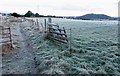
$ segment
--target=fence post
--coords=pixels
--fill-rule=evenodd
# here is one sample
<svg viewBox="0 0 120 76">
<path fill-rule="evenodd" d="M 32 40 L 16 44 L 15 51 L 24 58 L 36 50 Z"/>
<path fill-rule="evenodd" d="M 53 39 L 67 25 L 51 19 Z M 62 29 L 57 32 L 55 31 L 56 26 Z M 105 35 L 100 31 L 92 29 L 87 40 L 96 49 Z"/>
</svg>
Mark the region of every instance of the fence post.
<svg viewBox="0 0 120 76">
<path fill-rule="evenodd" d="M 46 32 L 47 31 L 46 28 L 46 19 L 44 19 L 45 31 Z"/>
<path fill-rule="evenodd" d="M 11 49 L 13 48 L 12 41 L 11 30 L 9 26 L 10 37 Z"/>
<path fill-rule="evenodd" d="M 52 20 L 49 16 L 48 21 L 48 23 L 52 23 Z"/>
<path fill-rule="evenodd" d="M 38 27 L 38 30 L 40 30 L 39 22 L 37 18 L 36 21 Z"/>
<path fill-rule="evenodd" d="M 71 54 L 71 49 L 72 51 L 71 46 L 71 27 L 70 30 L 70 37 L 69 46 L 70 52 Z"/>
<path fill-rule="evenodd" d="M 49 16 L 48 21 L 48 23 L 52 23 L 52 20 Z M 45 31 L 48 31 L 48 24 L 47 26 L 47 30 Z"/>
</svg>

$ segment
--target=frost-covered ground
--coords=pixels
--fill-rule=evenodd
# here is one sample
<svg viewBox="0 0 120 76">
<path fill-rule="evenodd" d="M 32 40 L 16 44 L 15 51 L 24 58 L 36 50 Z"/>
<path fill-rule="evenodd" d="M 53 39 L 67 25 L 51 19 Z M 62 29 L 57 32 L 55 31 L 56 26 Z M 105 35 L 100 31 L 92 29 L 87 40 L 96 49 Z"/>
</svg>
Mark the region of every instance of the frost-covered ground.
<svg viewBox="0 0 120 76">
<path fill-rule="evenodd" d="M 120 74 L 120 54 L 117 52 L 119 51 L 117 47 L 118 42 L 117 21 L 86 21 L 78 20 L 60 19 L 52 19 L 54 23 L 56 23 L 60 25 L 60 27 L 64 27 L 67 29 L 72 28 L 72 39 L 71 37 L 72 43 L 72 50 L 70 55 L 70 51 L 61 44 L 61 46 L 56 45 L 56 43 L 52 41 L 48 40 L 44 38 L 44 33 L 39 32 L 35 29 L 37 29 L 37 26 L 33 26 L 29 25 L 21 26 L 23 33 L 27 36 L 30 41 L 32 46 L 33 46 L 35 58 L 35 64 L 37 69 L 37 73 L 44 74 L 57 74 L 55 73 L 62 74 Z M 44 18 L 40 18 L 39 21 L 39 22 L 44 24 Z M 69 30 L 67 32 L 69 35 Z"/>
</svg>

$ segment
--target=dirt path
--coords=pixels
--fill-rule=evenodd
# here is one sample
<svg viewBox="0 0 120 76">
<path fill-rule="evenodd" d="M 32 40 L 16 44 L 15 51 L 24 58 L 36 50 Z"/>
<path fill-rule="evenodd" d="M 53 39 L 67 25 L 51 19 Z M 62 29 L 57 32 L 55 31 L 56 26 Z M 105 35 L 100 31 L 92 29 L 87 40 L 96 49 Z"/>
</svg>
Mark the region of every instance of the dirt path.
<svg viewBox="0 0 120 76">
<path fill-rule="evenodd" d="M 21 48 L 21 51 L 19 51 L 18 56 L 22 58 L 21 63 L 21 65 L 19 65 L 23 68 L 20 70 L 24 70 L 25 68 L 25 71 L 23 72 L 30 73 L 35 73 L 36 68 L 35 70 L 34 60 L 34 56 L 32 52 L 33 50 L 29 47 L 31 46 L 27 46 L 29 45 L 29 41 L 28 43 L 26 39 L 25 41 L 26 37 L 25 39 L 24 34 L 23 35 L 20 31 L 20 23 L 18 23 L 17 28 L 17 30 L 21 40 L 20 43 L 21 41 L 21 46 L 20 44 Z"/>
<path fill-rule="evenodd" d="M 17 52 L 10 57 L 8 57 L 10 58 L 6 60 L 8 61 L 4 61 L 3 68 L 3 73 L 6 74 L 6 73 L 9 74 L 7 73 L 18 74 L 23 74 L 28 73 L 35 74 L 36 72 L 35 66 L 34 63 L 34 56 L 32 52 L 33 51 L 30 47 L 29 45 L 28 47 L 29 43 L 25 40 L 25 37 L 23 33 L 21 33 L 20 27 L 20 23 L 17 23 L 16 27 L 17 31 L 17 32 L 19 36 L 20 47 L 18 51 L 17 49 Z"/>
</svg>

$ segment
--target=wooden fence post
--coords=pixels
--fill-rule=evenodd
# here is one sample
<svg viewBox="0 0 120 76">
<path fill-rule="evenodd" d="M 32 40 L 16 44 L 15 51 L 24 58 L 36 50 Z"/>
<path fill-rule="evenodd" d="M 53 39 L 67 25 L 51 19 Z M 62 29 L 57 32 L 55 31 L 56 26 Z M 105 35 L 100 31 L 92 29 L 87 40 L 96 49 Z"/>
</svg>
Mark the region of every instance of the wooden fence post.
<svg viewBox="0 0 120 76">
<path fill-rule="evenodd" d="M 44 19 L 45 31 L 46 33 L 47 29 L 46 24 L 46 19 Z"/>
<path fill-rule="evenodd" d="M 11 46 L 11 50 L 13 48 L 12 41 L 11 30 L 9 26 L 10 38 Z"/>
<path fill-rule="evenodd" d="M 70 35 L 69 46 L 69 47 L 71 53 L 71 27 L 70 29 Z"/>
<path fill-rule="evenodd" d="M 52 23 L 52 20 L 49 16 L 48 21 L 48 23 Z"/>
<path fill-rule="evenodd" d="M 36 19 L 37 27 L 38 25 L 38 30 L 40 30 L 40 28 L 39 24 L 38 19 Z"/>
</svg>

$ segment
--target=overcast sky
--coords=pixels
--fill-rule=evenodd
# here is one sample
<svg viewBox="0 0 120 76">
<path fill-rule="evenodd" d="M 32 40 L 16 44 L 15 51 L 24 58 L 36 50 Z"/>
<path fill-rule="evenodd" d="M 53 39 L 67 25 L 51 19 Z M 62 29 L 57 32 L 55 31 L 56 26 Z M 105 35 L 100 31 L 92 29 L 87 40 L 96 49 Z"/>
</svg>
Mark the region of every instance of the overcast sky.
<svg viewBox="0 0 120 76">
<path fill-rule="evenodd" d="M 120 0 L 0 0 L 0 12 L 16 12 L 21 14 L 25 14 L 28 10 L 30 10 L 34 13 L 39 12 L 39 14 L 44 15 L 50 15 L 67 16 L 79 16 L 90 13 L 102 14 L 106 14 L 110 16 L 116 16 L 117 18 L 118 14 L 118 1 Z"/>
</svg>

